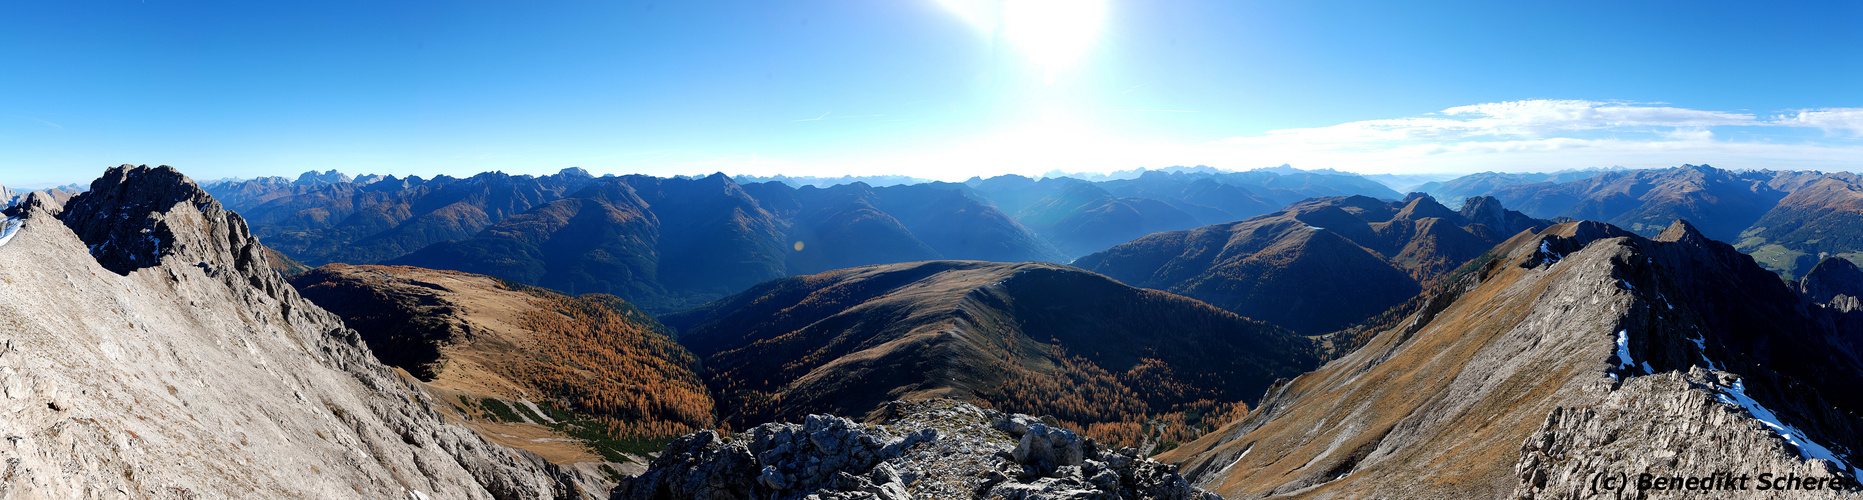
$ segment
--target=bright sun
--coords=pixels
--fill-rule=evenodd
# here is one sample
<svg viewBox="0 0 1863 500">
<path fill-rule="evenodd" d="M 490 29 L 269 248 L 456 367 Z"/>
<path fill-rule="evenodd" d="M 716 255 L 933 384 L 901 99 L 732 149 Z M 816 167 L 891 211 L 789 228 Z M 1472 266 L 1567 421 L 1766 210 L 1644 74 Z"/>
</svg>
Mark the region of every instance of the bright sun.
<svg viewBox="0 0 1863 500">
<path fill-rule="evenodd" d="M 938 0 L 941 4 L 988 36 L 1008 41 L 1044 72 L 1050 81 L 1053 73 L 1071 66 L 1083 57 L 1097 37 L 1103 21 L 1106 6 L 1104 0 Z"/>
</svg>

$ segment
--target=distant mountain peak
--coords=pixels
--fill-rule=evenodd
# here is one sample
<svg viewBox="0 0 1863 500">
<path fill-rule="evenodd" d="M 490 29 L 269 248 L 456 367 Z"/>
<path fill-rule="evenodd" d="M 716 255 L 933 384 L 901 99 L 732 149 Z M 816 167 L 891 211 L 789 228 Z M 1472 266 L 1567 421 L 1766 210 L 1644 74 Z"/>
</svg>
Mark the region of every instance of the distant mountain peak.
<svg viewBox="0 0 1863 500">
<path fill-rule="evenodd" d="M 1415 195 L 1423 195 L 1409 197 L 1406 201 L 1406 205 L 1398 213 L 1396 218 L 1416 220 L 1430 217 L 1452 219 L 1465 219 L 1462 215 L 1437 202 L 1434 198 L 1422 193 L 1411 193 Z"/>
<path fill-rule="evenodd" d="M 1711 239 L 1705 236 L 1685 219 L 1677 219 L 1653 239 L 1659 241 L 1692 243 L 1697 244 L 1703 241 L 1711 241 Z"/>
<path fill-rule="evenodd" d="M 314 170 L 305 172 L 299 176 L 295 184 L 304 185 L 319 185 L 345 183 L 351 182 L 351 178 L 347 175 L 341 173 L 334 169 L 320 173 Z"/>
<path fill-rule="evenodd" d="M 1813 303 L 1825 304 L 1842 295 L 1863 299 L 1863 270 L 1847 259 L 1838 257 L 1827 257 L 1818 262 L 1798 283 L 1798 291 Z"/>
<path fill-rule="evenodd" d="M 1291 164 L 1282 164 L 1282 165 L 1271 167 L 1263 167 L 1249 170 L 1249 172 L 1265 172 L 1283 175 L 1310 174 L 1358 176 L 1358 174 L 1336 170 L 1331 168 L 1313 169 L 1302 169 L 1291 166 Z"/>
</svg>

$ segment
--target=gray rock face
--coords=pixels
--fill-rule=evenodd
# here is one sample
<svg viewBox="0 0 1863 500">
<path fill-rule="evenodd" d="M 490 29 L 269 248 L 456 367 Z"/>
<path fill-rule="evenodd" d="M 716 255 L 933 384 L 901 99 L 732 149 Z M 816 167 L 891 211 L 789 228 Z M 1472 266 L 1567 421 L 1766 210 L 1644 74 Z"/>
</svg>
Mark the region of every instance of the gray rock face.
<svg viewBox="0 0 1863 500">
<path fill-rule="evenodd" d="M 578 496 L 572 474 L 537 457 L 489 443 L 466 428 L 445 423 L 434 402 L 410 380 L 383 366 L 339 319 L 298 296 L 271 268 L 240 218 L 227 212 L 172 168 L 115 167 L 63 210 L 61 222 L 54 203 L 26 203 L 10 212 L 24 224 L 0 252 L 0 390 L 0 426 L 1 498 L 181 497 L 242 498 L 566 498 Z"/>
<path fill-rule="evenodd" d="M 1072 432 L 1038 423 L 1029 423 L 1014 421 L 1009 418 L 1000 418 L 996 427 L 1013 435 L 1020 435 L 1020 440 L 1011 453 L 1016 462 L 1031 465 L 1042 474 L 1050 473 L 1061 467 L 1082 465 L 1083 459 L 1083 443 L 1081 438 Z M 1026 417 L 1021 414 L 1014 417 Z"/>
<path fill-rule="evenodd" d="M 307 171 L 300 175 L 295 184 L 310 186 L 347 183 L 351 182 L 351 178 L 347 175 L 332 169 L 325 172 Z"/>
<path fill-rule="evenodd" d="M 1612 490 L 1597 491 L 1591 478 L 1625 473 L 1631 482 L 1644 472 L 1673 477 L 1713 478 L 1718 474 L 1731 478 L 1719 480 L 1716 488 L 1703 491 L 1645 491 L 1652 497 L 1727 497 L 1760 495 L 1757 475 L 1768 473 L 1778 477 L 1845 477 L 1851 473 L 1840 462 L 1803 458 L 1798 448 L 1778 438 L 1778 433 L 1725 395 L 1738 376 L 1692 366 L 1689 370 L 1632 378 L 1595 405 L 1558 408 L 1548 414 L 1540 430 L 1525 438 L 1515 470 L 1519 482 L 1513 495 L 1519 499 L 1611 497 Z M 1796 491 L 1786 496 L 1841 497 L 1844 492 L 1824 490 L 1814 492 Z M 1735 483 L 1742 474 L 1749 479 Z"/>
<path fill-rule="evenodd" d="M 1273 389 L 1247 417 L 1162 456 L 1181 463 L 1196 484 L 1232 497 L 1561 498 L 1616 495 L 1590 487 L 1598 473 L 1703 476 L 1721 472 L 1853 478 L 1856 452 L 1863 449 L 1863 397 L 1857 396 L 1863 371 L 1850 338 L 1821 321 L 1784 283 L 1743 255 L 1678 221 L 1652 240 L 1597 222 L 1564 223 L 1533 236 L 1522 235 L 1494 252 L 1502 256 L 1430 300 L 1407 321 L 1379 334 L 1357 350 Z"/>
<path fill-rule="evenodd" d="M 625 480 L 613 493 L 614 500 L 741 499 L 882 500 L 984 498 L 1043 500 L 1076 499 L 1128 499 L 1201 500 L 1219 498 L 1190 486 L 1172 467 L 1139 457 L 1133 450 L 1102 451 L 1092 441 L 1024 415 L 1008 415 L 949 400 L 891 403 L 881 424 L 861 424 L 835 416 L 811 415 L 801 424 L 770 423 L 730 437 L 707 431 L 686 436 L 670 444 L 644 475 Z"/>
<path fill-rule="evenodd" d="M 236 227 L 242 232 L 246 225 L 236 214 L 229 214 L 183 175 L 171 167 L 146 168 L 124 165 L 110 169 L 91 184 L 91 190 L 70 200 L 62 217 L 67 225 L 87 246 L 100 265 L 121 275 L 157 264 L 160 258 L 175 252 L 177 244 L 190 252 L 182 258 L 206 263 L 204 258 L 216 253 L 232 255 L 236 266 L 243 264 L 250 275 L 252 256 L 246 254 L 256 249 L 249 234 L 229 234 Z M 194 212 L 173 209 L 180 204 L 198 207 Z M 208 221 L 240 220 L 238 224 L 212 224 Z M 178 236 L 190 241 L 177 241 Z M 231 248 L 240 243 L 244 248 Z"/>
<path fill-rule="evenodd" d="M 882 427 L 864 426 L 847 419 L 825 415 L 809 415 L 803 424 L 766 423 L 748 432 L 727 437 L 710 430 L 685 436 L 670 444 L 643 475 L 624 482 L 614 491 L 614 498 L 644 499 L 802 498 L 807 495 L 829 494 L 823 498 L 866 498 L 907 499 L 896 470 L 882 462 L 899 456 L 903 450 L 922 442 L 936 439 L 936 431 L 928 428 L 900 435 Z"/>
</svg>

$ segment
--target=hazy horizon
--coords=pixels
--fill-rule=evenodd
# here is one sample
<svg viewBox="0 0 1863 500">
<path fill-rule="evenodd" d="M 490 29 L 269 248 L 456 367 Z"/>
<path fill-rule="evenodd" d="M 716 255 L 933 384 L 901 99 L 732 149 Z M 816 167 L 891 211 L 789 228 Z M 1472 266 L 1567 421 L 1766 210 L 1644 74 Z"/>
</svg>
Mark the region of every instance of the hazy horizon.
<svg viewBox="0 0 1863 500">
<path fill-rule="evenodd" d="M 305 170 L 459 177 L 485 171 L 545 175 L 573 166 L 601 174 L 802 176 L 895 175 L 941 180 L 1014 173 L 1102 172 L 1198 165 L 1237 171 L 1282 165 L 1368 174 L 1454 174 L 1707 164 L 1732 169 L 1856 170 L 1863 153 L 1863 44 L 1863 4 L 1620 3 L 1383 5 L 1348 2 L 1129 2 L 1106 0 L 921 0 L 867 3 L 818 0 L 778 5 L 755 2 L 511 4 L 480 2 L 437 4 L 314 3 L 202 5 L 126 2 L 0 6 L 0 55 L 18 77 L 0 80 L 11 99 L 0 113 L 0 183 L 25 188 L 87 182 L 108 166 L 126 163 L 175 166 L 196 179 L 297 175 Z"/>
</svg>

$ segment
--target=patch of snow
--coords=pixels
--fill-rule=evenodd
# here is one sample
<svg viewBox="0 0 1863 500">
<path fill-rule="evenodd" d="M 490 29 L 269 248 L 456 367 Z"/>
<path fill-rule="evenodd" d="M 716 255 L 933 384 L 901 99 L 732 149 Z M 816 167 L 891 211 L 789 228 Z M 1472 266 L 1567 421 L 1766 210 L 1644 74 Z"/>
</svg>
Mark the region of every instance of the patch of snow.
<svg viewBox="0 0 1863 500">
<path fill-rule="evenodd" d="M 1617 355 L 1620 361 L 1619 368 L 1625 370 L 1632 368 L 1636 364 L 1628 348 L 1627 330 L 1620 330 L 1617 337 Z"/>
<path fill-rule="evenodd" d="M 1708 365 L 1709 369 L 1719 371 L 1723 371 L 1722 367 L 1707 357 L 1704 339 L 1697 330 L 1697 336 L 1688 339 L 1698 347 L 1698 351 L 1704 363 Z"/>
<path fill-rule="evenodd" d="M 1253 448 L 1253 444 L 1250 444 L 1245 450 L 1234 459 L 1231 463 L 1216 474 L 1210 477 L 1225 477 L 1228 471 L 1238 464 L 1239 462 L 1251 452 Z"/>
<path fill-rule="evenodd" d="M 1717 395 L 1720 401 L 1741 406 L 1762 423 L 1771 428 L 1783 438 L 1795 446 L 1800 452 L 1802 457 L 1808 459 L 1822 459 L 1836 464 L 1845 469 L 1855 470 L 1848 463 L 1840 459 L 1830 449 L 1809 440 L 1803 432 L 1779 420 L 1776 414 L 1761 405 L 1755 400 L 1745 394 L 1744 380 L 1736 380 L 1731 387 L 1726 387 L 1724 392 Z"/>
<path fill-rule="evenodd" d="M 24 224 L 22 220 L 15 218 L 7 218 L 2 222 L 0 222 L 0 245 L 4 245 L 10 241 L 17 232 L 19 228 Z"/>
<path fill-rule="evenodd" d="M 1627 289 L 1631 290 L 1635 290 L 1635 287 L 1626 280 L 1620 279 L 1620 283 Z"/>
<path fill-rule="evenodd" d="M 144 239 L 148 241 L 153 249 L 151 251 L 152 260 L 158 260 L 161 256 L 161 241 L 153 235 L 147 234 L 149 232 L 146 228 L 144 231 Z"/>
<path fill-rule="evenodd" d="M 1551 250 L 1549 244 L 1548 240 L 1542 239 L 1539 249 L 1540 253 L 1546 262 L 1551 263 L 1555 263 L 1561 260 L 1564 256 Z"/>
<path fill-rule="evenodd" d="M 1316 226 L 1309 225 L 1308 224 L 1307 229 L 1312 230 L 1320 230 L 1324 229 L 1324 228 Z"/>
</svg>

